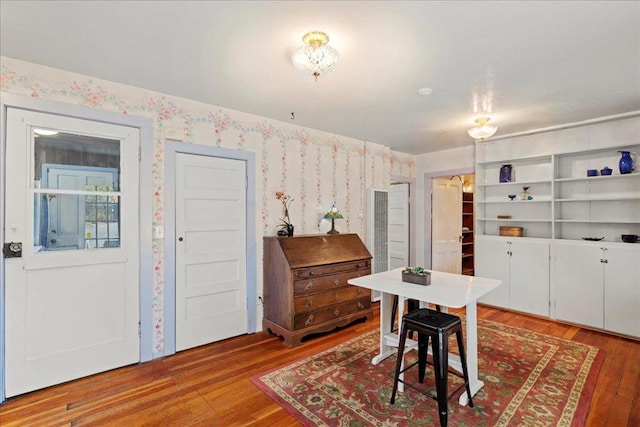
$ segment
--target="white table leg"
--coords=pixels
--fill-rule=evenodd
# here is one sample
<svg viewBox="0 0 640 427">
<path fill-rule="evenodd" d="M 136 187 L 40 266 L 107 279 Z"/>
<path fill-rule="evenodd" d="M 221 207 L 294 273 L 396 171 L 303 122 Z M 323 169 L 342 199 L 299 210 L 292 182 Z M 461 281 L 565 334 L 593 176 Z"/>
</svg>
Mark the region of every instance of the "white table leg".
<svg viewBox="0 0 640 427">
<path fill-rule="evenodd" d="M 386 343 L 385 335 L 389 334 L 391 331 L 391 319 L 393 295 L 384 292 L 381 294 L 380 309 L 380 337 L 379 335 L 380 343 L 380 347 L 379 354 L 372 359 L 372 364 L 376 365 L 388 357 L 395 352 L 393 348 Z"/>
<path fill-rule="evenodd" d="M 478 379 L 478 349 L 477 326 L 477 308 L 476 301 L 473 301 L 466 306 L 466 345 L 465 345 L 467 364 L 471 395 L 474 395 L 483 387 L 484 383 Z M 459 403 L 465 406 L 468 402 L 468 397 L 465 391 L 459 396 Z"/>
</svg>

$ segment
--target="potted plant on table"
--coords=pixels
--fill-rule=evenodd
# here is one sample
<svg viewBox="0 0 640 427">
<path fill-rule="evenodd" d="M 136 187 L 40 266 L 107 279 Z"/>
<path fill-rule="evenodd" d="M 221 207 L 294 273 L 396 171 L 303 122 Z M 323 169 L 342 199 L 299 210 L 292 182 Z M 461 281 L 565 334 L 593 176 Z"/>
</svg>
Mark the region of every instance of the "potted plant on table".
<svg viewBox="0 0 640 427">
<path fill-rule="evenodd" d="M 430 284 L 430 279 L 431 273 L 423 268 L 421 267 L 406 267 L 402 272 L 402 281 L 426 286 Z"/>
</svg>

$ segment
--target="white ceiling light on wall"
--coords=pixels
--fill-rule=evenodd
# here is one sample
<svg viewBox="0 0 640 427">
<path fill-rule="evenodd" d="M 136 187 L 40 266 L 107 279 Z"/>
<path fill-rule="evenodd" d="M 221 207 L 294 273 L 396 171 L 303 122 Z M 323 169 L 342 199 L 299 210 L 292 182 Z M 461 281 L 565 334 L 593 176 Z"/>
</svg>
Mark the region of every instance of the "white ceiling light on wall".
<svg viewBox="0 0 640 427">
<path fill-rule="evenodd" d="M 305 34 L 302 39 L 305 45 L 294 52 L 292 56 L 292 61 L 296 68 L 309 71 L 317 81 L 319 76 L 328 73 L 334 68 L 339 56 L 337 50 L 328 45 L 329 37 L 326 33 L 319 31 L 312 31 Z"/>
<path fill-rule="evenodd" d="M 496 125 L 488 124 L 490 117 L 481 117 L 474 120 L 476 126 L 469 129 L 468 132 L 469 135 L 476 140 L 483 140 L 490 137 L 494 135 L 498 129 Z"/>
</svg>

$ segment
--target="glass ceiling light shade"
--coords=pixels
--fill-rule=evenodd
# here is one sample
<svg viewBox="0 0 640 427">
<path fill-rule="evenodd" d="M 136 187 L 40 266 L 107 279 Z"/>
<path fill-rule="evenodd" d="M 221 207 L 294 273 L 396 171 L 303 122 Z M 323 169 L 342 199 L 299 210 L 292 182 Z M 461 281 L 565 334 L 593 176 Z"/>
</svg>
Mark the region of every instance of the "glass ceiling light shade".
<svg viewBox="0 0 640 427">
<path fill-rule="evenodd" d="M 334 68 L 338 60 L 338 52 L 332 47 L 328 45 L 329 37 L 326 33 L 319 31 L 313 31 L 304 35 L 302 39 L 305 45 L 294 52 L 292 56 L 292 63 L 299 69 L 309 71 L 314 76 L 316 83 L 320 74 L 326 74 Z"/>
<path fill-rule="evenodd" d="M 490 137 L 494 135 L 498 129 L 496 125 L 492 125 L 488 124 L 490 117 L 482 117 L 474 120 L 477 126 L 469 129 L 468 132 L 469 135 L 476 140 L 483 140 Z"/>
</svg>

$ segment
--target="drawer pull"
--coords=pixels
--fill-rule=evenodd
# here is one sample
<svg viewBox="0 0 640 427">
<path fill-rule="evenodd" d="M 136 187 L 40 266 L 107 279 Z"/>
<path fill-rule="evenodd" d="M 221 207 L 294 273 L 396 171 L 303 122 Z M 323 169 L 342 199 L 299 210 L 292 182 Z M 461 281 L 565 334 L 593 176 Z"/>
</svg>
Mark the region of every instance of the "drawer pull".
<svg viewBox="0 0 640 427">
<path fill-rule="evenodd" d="M 334 280 L 334 285 L 337 286 L 339 285 L 339 280 L 337 279 Z"/>
<path fill-rule="evenodd" d="M 358 300 L 357 305 L 359 309 L 363 309 L 365 308 L 363 304 L 359 301 Z"/>
<path fill-rule="evenodd" d="M 312 289 L 313 283 L 314 282 L 310 281 L 305 288 L 305 291 L 308 291 Z"/>
<path fill-rule="evenodd" d="M 313 301 L 310 299 L 308 300 L 307 301 L 305 305 L 308 309 L 309 308 L 313 305 Z"/>
<path fill-rule="evenodd" d="M 337 318 L 338 317 L 340 312 L 339 311 L 337 308 L 334 310 L 334 314 Z"/>
<path fill-rule="evenodd" d="M 362 294 L 363 292 L 364 291 L 360 288 L 358 288 L 357 291 L 358 294 Z"/>
<path fill-rule="evenodd" d="M 337 295 L 335 295 L 334 300 L 337 301 L 339 300 L 339 296 Z"/>
<path fill-rule="evenodd" d="M 314 315 L 312 314 L 310 314 L 308 318 L 305 322 L 305 325 L 308 326 L 312 324 L 313 323 Z"/>
</svg>

